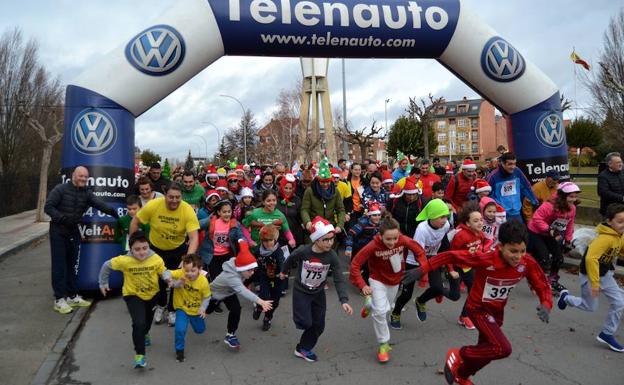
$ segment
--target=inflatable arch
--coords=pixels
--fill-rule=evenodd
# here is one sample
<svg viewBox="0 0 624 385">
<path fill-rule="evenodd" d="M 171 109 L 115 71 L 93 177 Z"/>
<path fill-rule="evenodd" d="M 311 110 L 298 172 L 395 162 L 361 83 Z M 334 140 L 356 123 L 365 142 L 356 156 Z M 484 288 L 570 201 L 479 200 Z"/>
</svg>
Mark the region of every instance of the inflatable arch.
<svg viewBox="0 0 624 385">
<path fill-rule="evenodd" d="M 213 62 L 225 55 L 254 55 L 310 57 L 379 58 L 434 58 L 467 84 L 509 116 L 510 145 L 517 156 L 519 165 L 533 182 L 553 168 L 567 175 L 567 149 L 558 89 L 548 77 L 530 62 L 512 45 L 462 5 L 460 0 L 199 0 L 183 0 L 152 22 L 86 71 L 67 87 L 66 94 L 63 181 L 68 180 L 71 169 L 78 165 L 87 165 L 92 177 L 89 182 L 100 196 L 123 212 L 126 194 L 134 185 L 134 120 L 143 113 Z M 97 272 L 103 261 L 119 253 L 119 246 L 112 242 L 113 219 L 93 209 L 87 212 L 80 228 L 83 237 L 82 254 L 79 269 L 79 285 L 81 289 L 97 289 Z"/>
</svg>

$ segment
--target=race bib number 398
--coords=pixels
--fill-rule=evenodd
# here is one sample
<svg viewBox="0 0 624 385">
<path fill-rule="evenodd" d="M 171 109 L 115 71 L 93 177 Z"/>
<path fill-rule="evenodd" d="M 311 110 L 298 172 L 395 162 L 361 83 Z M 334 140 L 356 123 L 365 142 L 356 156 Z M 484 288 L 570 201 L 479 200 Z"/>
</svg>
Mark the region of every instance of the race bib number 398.
<svg viewBox="0 0 624 385">
<path fill-rule="evenodd" d="M 491 277 L 487 277 L 483 292 L 482 299 L 484 302 L 501 301 L 505 301 L 515 286 L 519 281 L 518 279 L 500 279 Z"/>
<path fill-rule="evenodd" d="M 304 261 L 301 272 L 301 281 L 303 285 L 311 289 L 315 289 L 319 287 L 326 279 L 330 266 L 328 263 L 327 265 L 317 262 Z"/>
</svg>

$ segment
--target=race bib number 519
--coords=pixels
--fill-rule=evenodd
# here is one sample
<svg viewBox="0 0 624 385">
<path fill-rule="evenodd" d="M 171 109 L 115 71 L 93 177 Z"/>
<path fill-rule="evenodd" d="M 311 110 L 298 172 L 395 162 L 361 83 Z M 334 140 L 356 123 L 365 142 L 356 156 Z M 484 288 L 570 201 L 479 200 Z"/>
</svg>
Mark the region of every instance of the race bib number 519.
<svg viewBox="0 0 624 385">
<path fill-rule="evenodd" d="M 489 277 L 487 277 L 485 286 L 483 292 L 482 299 L 484 302 L 499 301 L 505 301 L 519 280 L 517 279 L 500 279 Z"/>
</svg>

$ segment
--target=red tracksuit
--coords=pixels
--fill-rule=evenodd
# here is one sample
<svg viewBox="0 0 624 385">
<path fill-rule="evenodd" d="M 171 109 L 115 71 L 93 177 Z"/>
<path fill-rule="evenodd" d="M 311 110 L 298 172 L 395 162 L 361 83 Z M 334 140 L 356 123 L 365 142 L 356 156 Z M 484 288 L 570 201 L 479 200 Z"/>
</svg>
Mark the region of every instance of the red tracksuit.
<svg viewBox="0 0 624 385">
<path fill-rule="evenodd" d="M 465 378 L 470 377 L 493 360 L 504 358 L 511 354 L 511 345 L 501 329 L 504 317 L 504 309 L 509 295 L 516 284 L 526 277 L 532 289 L 536 291 L 542 305 L 548 309 L 552 309 L 552 296 L 550 286 L 539 264 L 530 255 L 524 255 L 516 267 L 512 267 L 504 261 L 498 247 L 490 253 L 478 252 L 473 254 L 468 251 L 451 251 L 440 254 L 428 260 L 421 268 L 424 274 L 443 265 L 450 264 L 463 265 L 475 268 L 475 279 L 465 306 L 470 318 L 479 332 L 478 345 L 465 346 L 460 349 L 460 355 L 463 361 L 458 370 L 458 376 Z"/>
</svg>

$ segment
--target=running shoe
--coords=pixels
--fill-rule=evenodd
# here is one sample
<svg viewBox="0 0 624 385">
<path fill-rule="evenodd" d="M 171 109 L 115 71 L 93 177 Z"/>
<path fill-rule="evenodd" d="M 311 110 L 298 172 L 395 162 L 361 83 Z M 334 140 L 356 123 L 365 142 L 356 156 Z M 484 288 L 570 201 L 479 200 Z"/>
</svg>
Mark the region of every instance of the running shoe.
<svg viewBox="0 0 624 385">
<path fill-rule="evenodd" d="M 390 345 L 388 343 L 384 343 L 380 345 L 377 355 L 378 361 L 381 363 L 385 363 L 389 361 L 390 359 L 389 355 L 389 351 L 392 349 Z"/>
<path fill-rule="evenodd" d="M 224 343 L 228 345 L 231 348 L 235 349 L 239 349 L 240 347 L 240 343 L 236 336 L 233 334 L 226 334 L 225 338 L 224 339 Z"/>
<path fill-rule="evenodd" d="M 164 318 L 164 307 L 156 305 L 154 315 L 154 321 L 156 324 L 160 324 L 163 322 Z"/>
<path fill-rule="evenodd" d="M 69 306 L 74 307 L 86 307 L 90 306 L 92 302 L 84 299 L 79 295 L 77 293 L 75 296 L 70 298 L 68 297 L 66 301 Z"/>
<path fill-rule="evenodd" d="M 184 350 L 176 350 L 176 361 L 179 362 L 184 362 L 185 358 L 184 354 Z"/>
<path fill-rule="evenodd" d="M 391 313 L 390 318 L 390 327 L 393 329 L 398 330 L 402 329 L 401 320 L 401 314 L 397 315 L 393 313 Z"/>
<path fill-rule="evenodd" d="M 262 331 L 268 331 L 271 327 L 271 320 L 266 318 L 264 319 L 263 320 Z"/>
<path fill-rule="evenodd" d="M 560 294 L 564 290 L 566 290 L 566 287 L 562 285 L 557 281 L 551 281 L 550 283 L 553 294 Z"/>
<path fill-rule="evenodd" d="M 68 304 L 64 298 L 61 298 L 54 301 L 54 310 L 61 314 L 67 314 L 72 312 L 72 307 Z"/>
<path fill-rule="evenodd" d="M 557 304 L 560 310 L 565 310 L 568 304 L 567 305 L 566 299 L 569 294 L 569 291 L 567 290 L 562 290 L 558 299 Z"/>
<path fill-rule="evenodd" d="M 148 347 L 146 346 L 151 346 L 152 344 L 152 340 L 150 335 L 148 334 L 146 334 L 145 337 L 145 346 Z"/>
<path fill-rule="evenodd" d="M 435 298 L 436 303 L 441 304 L 443 301 L 444 297 L 441 295 L 437 296 Z"/>
<path fill-rule="evenodd" d="M 447 351 L 446 357 L 446 361 L 444 371 L 445 378 L 448 384 L 451 385 L 454 383 L 461 385 L 474 385 L 473 382 L 466 378 L 459 377 L 457 372 L 462 362 L 461 356 L 459 354 L 459 348 L 452 348 Z"/>
<path fill-rule="evenodd" d="M 597 340 L 600 342 L 607 344 L 611 350 L 618 352 L 624 352 L 624 346 L 623 346 L 617 341 L 613 335 L 610 335 L 603 332 L 602 332 L 597 336 Z"/>
<path fill-rule="evenodd" d="M 262 312 L 262 308 L 260 306 L 256 305 L 254 305 L 254 309 L 252 314 L 252 318 L 255 320 L 257 320 L 259 319 Z"/>
<path fill-rule="evenodd" d="M 146 362 L 145 355 L 135 355 L 134 358 L 134 368 L 145 368 L 146 366 Z"/>
<path fill-rule="evenodd" d="M 427 318 L 426 305 L 427 304 L 421 304 L 417 299 L 413 302 L 415 302 L 417 314 L 419 321 L 424 322 L 425 322 Z"/>
<path fill-rule="evenodd" d="M 176 313 L 172 311 L 170 311 L 169 313 L 168 311 L 167 320 L 168 326 L 171 327 L 175 326 L 176 317 Z"/>
<path fill-rule="evenodd" d="M 473 323 L 469 317 L 460 315 L 459 319 L 458 320 L 458 324 L 459 324 L 469 330 L 474 330 L 475 328 L 474 324 Z"/>
<path fill-rule="evenodd" d="M 298 357 L 303 359 L 308 362 L 316 362 L 318 358 L 314 352 L 310 350 L 302 349 L 304 348 L 297 347 L 294 352 L 294 355 Z"/>
</svg>

